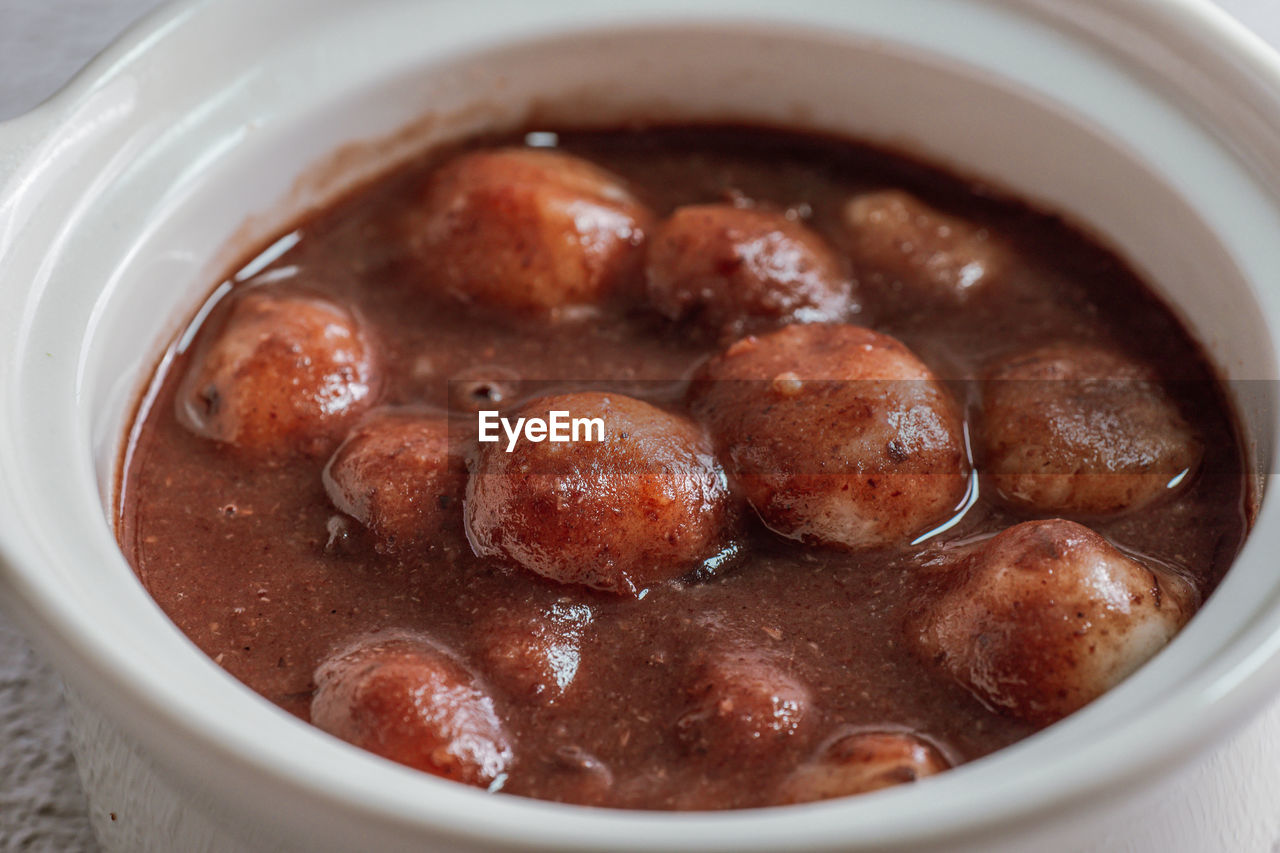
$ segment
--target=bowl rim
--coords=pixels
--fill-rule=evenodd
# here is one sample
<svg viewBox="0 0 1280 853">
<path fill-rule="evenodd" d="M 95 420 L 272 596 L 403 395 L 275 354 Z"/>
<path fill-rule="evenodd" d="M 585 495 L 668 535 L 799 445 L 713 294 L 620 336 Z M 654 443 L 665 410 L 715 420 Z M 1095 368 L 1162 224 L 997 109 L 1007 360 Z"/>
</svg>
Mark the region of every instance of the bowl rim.
<svg viewBox="0 0 1280 853">
<path fill-rule="evenodd" d="M 586 849 L 592 839 L 564 832 L 522 832 L 493 820 L 483 824 L 446 827 L 429 813 L 406 815 L 387 810 L 379 801 L 348 785 L 345 791 L 258 759 L 251 750 L 232 749 L 220 733 L 183 716 L 150 685 L 139 684 L 78 624 L 71 610 L 59 606 L 54 588 L 41 584 L 39 566 L 55 557 L 24 538 L 20 530 L 0 535 L 0 583 L 13 587 L 19 622 L 55 660 L 76 671 L 99 670 L 119 676 L 104 688 L 103 698 L 118 715 L 136 714 L 143 697 L 149 722 L 226 760 L 293 789 L 312 801 L 348 798 L 341 804 L 355 814 L 373 816 L 418 831 L 452 829 L 458 838 L 513 845 L 529 844 Z M 1040 790 L 1007 807 L 1003 814 L 955 815 L 942 827 L 929 822 L 890 837 L 866 839 L 871 843 L 915 843 L 956 833 L 986 831 L 995 823 L 1025 821 L 1068 802 L 1099 798 L 1126 786 L 1141 776 L 1183 762 L 1190 749 L 1204 747 L 1258 706 L 1280 680 L 1280 613 L 1273 606 L 1268 624 L 1255 625 L 1250 637 L 1262 638 L 1246 669 L 1218 674 L 1212 695 L 1200 694 L 1193 713 L 1163 716 L 1159 729 L 1130 755 L 1135 759 L 1128 767 L 1096 778 L 1075 777 L 1054 794 Z M 1107 0 L 1081 0 L 1080 7 L 1098 15 L 1119 17 L 1136 26 L 1157 25 L 1159 34 L 1175 45 L 1193 43 L 1213 53 L 1214 61 L 1206 64 L 1205 73 L 1223 80 L 1256 110 L 1280 140 L 1280 57 L 1256 36 L 1207 0 L 1136 0 L 1128 4 L 1109 4 Z M 36 142 L 55 128 L 81 98 L 143 58 L 156 39 L 198 17 L 207 0 L 182 0 L 148 15 L 99 56 L 58 93 L 26 115 L 0 125 L 0 173 L 0 225 L 5 213 L 6 171 L 16 171 Z M 746 827 L 752 822 L 744 813 L 683 815 L 592 810 L 591 821 L 614 832 L 622 825 L 668 824 L 691 837 L 696 825 L 723 829 L 728 821 Z M 583 809 L 525 801 L 501 803 L 497 808 L 512 812 L 514 826 L 526 826 L 520 815 L 553 815 L 564 822 L 585 818 Z M 1070 25 L 1049 0 L 982 0 L 987 3 L 1053 19 L 1057 25 Z M 391 785 L 422 781 L 417 774 L 374 759 L 380 772 Z M 447 800 L 472 798 L 481 808 L 496 810 L 491 798 L 476 791 L 450 791 Z M 802 822 L 810 811 L 833 807 L 823 804 L 772 817 Z M 891 791 L 875 797 L 902 797 L 909 792 Z M 0 256 L 5 246 L 0 232 Z M 1174 754 L 1173 746 L 1188 747 Z"/>
</svg>

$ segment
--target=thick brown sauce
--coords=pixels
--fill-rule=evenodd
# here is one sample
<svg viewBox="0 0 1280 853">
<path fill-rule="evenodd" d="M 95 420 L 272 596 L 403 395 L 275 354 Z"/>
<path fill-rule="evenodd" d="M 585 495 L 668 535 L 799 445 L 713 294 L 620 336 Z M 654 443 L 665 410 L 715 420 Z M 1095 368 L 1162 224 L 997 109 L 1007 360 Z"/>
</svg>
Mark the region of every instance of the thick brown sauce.
<svg viewBox="0 0 1280 853">
<path fill-rule="evenodd" d="M 320 482 L 324 459 L 297 458 L 255 466 L 184 429 L 175 418 L 175 392 L 189 359 L 179 351 L 156 380 L 159 393 L 146 411 L 119 490 L 120 542 L 146 588 L 183 632 L 238 679 L 288 711 L 307 720 L 315 667 L 334 649 L 367 632 L 392 627 L 421 631 L 446 643 L 477 669 L 493 626 L 562 601 L 589 603 L 597 615 L 585 635 L 573 690 L 553 707 L 517 701 L 493 687 L 517 751 L 505 791 L 530 796 L 636 808 L 727 808 L 769 804 L 775 785 L 829 734 L 843 727 L 911 730 L 938 745 L 954 763 L 975 759 L 1029 735 L 1033 727 L 989 711 L 964 690 L 923 667 L 903 643 L 903 618 L 942 581 L 925 565 L 951 544 L 996 532 L 1020 520 L 981 497 L 957 525 L 921 545 L 887 553 L 844 554 L 797 546 L 756 529 L 748 560 L 710 581 L 658 585 L 639 601 L 554 584 L 474 558 L 461 532 L 426 555 L 399 559 L 379 556 L 356 534 L 339 549 L 328 547 L 333 509 Z M 842 249 L 839 209 L 852 192 L 895 185 L 1005 236 L 1017 250 L 1004 299 L 882 321 L 870 304 L 863 318 L 906 343 L 954 387 L 973 414 L 972 379 L 992 358 L 1058 338 L 1105 342 L 1157 367 L 1169 386 L 1208 450 L 1197 480 L 1175 500 L 1121 519 L 1085 522 L 1123 548 L 1188 577 L 1206 596 L 1237 554 L 1246 529 L 1246 490 L 1235 426 L 1209 366 L 1179 323 L 1121 261 L 1057 219 L 928 167 L 848 142 L 764 130 L 727 128 L 560 133 L 559 145 L 624 177 L 657 214 L 738 193 L 785 208 L 806 207 L 810 225 Z M 573 325 L 570 334 L 540 325 L 504 324 L 426 292 L 403 247 L 399 223 L 444 152 L 436 152 L 297 224 L 298 243 L 246 283 L 283 277 L 357 308 L 380 340 L 388 375 L 382 403 L 445 407 L 448 379 L 476 365 L 496 365 L 570 389 L 590 381 L 670 405 L 693 367 L 717 348 L 643 313 Z M 681 686 L 687 660 L 712 637 L 733 638 L 774 651 L 813 692 L 818 725 L 780 761 L 733 771 L 690 757 L 671 734 L 685 703 Z M 607 792 L 581 785 L 574 747 L 606 764 L 615 782 Z"/>
</svg>

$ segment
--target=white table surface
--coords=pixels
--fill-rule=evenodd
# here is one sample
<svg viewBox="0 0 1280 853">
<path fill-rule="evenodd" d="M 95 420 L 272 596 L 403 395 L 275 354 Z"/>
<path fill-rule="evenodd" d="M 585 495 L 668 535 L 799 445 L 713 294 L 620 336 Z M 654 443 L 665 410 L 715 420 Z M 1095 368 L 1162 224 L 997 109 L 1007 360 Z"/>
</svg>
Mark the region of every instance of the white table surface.
<svg viewBox="0 0 1280 853">
<path fill-rule="evenodd" d="M 57 679 L 30 649 L 22 637 L 0 613 L 0 851 L 90 851 L 98 849 L 87 825 L 84 797 L 68 747 L 64 707 Z M 132 21 L 160 4 L 155 0 L 0 0 L 0 120 L 23 113 L 55 91 L 81 66 Z M 1280 46 L 1280 0 L 1215 0 L 1274 45 Z"/>
</svg>

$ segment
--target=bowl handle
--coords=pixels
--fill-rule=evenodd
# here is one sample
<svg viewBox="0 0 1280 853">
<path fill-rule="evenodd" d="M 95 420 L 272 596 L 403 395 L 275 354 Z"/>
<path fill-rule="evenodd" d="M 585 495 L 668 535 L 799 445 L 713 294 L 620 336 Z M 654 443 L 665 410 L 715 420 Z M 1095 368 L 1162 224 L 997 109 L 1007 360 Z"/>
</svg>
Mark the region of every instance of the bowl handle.
<svg viewBox="0 0 1280 853">
<path fill-rule="evenodd" d="M 38 143 L 53 123 L 52 109 L 47 103 L 27 113 L 0 123 L 0 215 L 13 204 L 17 188 L 11 185 L 17 172 L 30 158 Z"/>
<path fill-rule="evenodd" d="M 20 175 L 31 165 L 42 141 L 54 124 L 54 109 L 47 103 L 28 113 L 0 123 L 0 268 L 4 267 L 4 260 L 23 224 L 23 218 L 29 211 L 22 201 L 27 194 L 23 192 Z"/>
</svg>

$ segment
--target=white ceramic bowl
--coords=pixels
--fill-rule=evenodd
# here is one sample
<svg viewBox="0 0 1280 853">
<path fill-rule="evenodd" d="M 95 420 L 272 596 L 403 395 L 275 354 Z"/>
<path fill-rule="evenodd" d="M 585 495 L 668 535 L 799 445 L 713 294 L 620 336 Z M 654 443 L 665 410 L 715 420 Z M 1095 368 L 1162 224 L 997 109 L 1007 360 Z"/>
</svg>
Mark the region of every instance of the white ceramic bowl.
<svg viewBox="0 0 1280 853">
<path fill-rule="evenodd" d="M 171 6 L 142 23 L 49 103 L 0 129 L 0 598 L 62 672 L 72 693 L 78 753 L 100 835 L 110 850 L 565 849 L 1077 849 L 1091 845 L 1210 850 L 1211 838 L 1256 837 L 1249 813 L 1233 816 L 1213 798 L 1191 818 L 1156 806 L 1202 751 L 1266 705 L 1280 680 L 1280 504 L 1264 500 L 1253 536 L 1225 582 L 1171 647 L 1119 688 L 1065 722 L 996 755 L 914 786 L 826 804 L 726 814 L 680 815 L 589 810 L 485 794 L 395 766 L 298 723 L 237 683 L 189 644 L 147 597 L 115 546 L 109 512 L 119 449 L 132 403 L 165 343 L 183 326 L 231 257 L 365 170 L 420 144 L 527 119 L 738 118 L 823 129 L 899 144 L 1062 211 L 1109 240 L 1160 288 L 1233 381 L 1260 481 L 1272 468 L 1278 427 L 1274 385 L 1280 309 L 1280 60 L 1206 3 L 1187 0 L 790 0 L 645 0 L 633 3 L 230 0 Z"/>
</svg>

